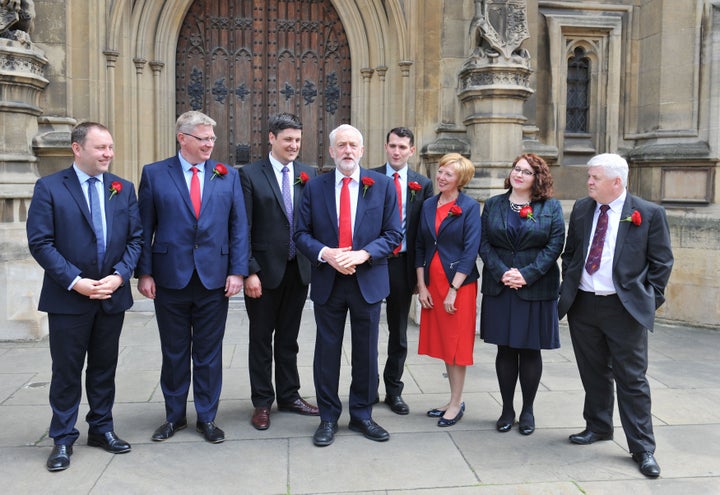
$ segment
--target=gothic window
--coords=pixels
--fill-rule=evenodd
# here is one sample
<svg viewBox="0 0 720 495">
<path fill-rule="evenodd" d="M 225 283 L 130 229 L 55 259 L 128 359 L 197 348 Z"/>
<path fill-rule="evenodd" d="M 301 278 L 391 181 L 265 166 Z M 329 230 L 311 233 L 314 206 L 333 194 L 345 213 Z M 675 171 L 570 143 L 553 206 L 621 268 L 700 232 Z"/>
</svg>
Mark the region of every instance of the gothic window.
<svg viewBox="0 0 720 495">
<path fill-rule="evenodd" d="M 568 59 L 567 78 L 566 132 L 571 133 L 585 133 L 589 132 L 588 126 L 590 75 L 590 61 L 582 47 L 577 47 L 574 51 L 574 55 Z"/>
</svg>

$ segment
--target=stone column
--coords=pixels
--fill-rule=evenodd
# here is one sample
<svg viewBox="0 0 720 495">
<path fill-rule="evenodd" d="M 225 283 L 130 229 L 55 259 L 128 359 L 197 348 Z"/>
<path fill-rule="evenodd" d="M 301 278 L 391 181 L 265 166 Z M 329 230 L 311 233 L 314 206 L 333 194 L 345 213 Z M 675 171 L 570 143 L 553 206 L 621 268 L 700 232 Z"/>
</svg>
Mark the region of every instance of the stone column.
<svg viewBox="0 0 720 495">
<path fill-rule="evenodd" d="M 530 36 L 527 27 L 527 6 L 525 0 L 475 0 L 476 13 L 471 26 L 469 40 L 469 54 L 459 74 L 458 96 L 462 103 L 465 116 L 463 120 L 471 146 L 471 158 L 476 167 L 476 175 L 467 188 L 467 193 L 481 200 L 504 191 L 503 183 L 510 165 L 515 157 L 523 151 L 523 127 L 527 120 L 523 113 L 523 103 L 534 92 L 530 87 L 530 57 L 527 50 L 520 48 L 520 44 Z"/>
<path fill-rule="evenodd" d="M 28 32 L 32 19 L 29 11 L 14 12 L 10 6 L 2 8 L 0 19 L 0 262 L 0 340 L 37 339 L 47 334 L 47 324 L 45 314 L 37 312 L 37 300 L 42 281 L 42 272 L 29 254 L 25 229 L 28 208 L 37 176 L 37 158 L 32 154 L 31 143 L 38 130 L 38 116 L 42 113 L 38 103 L 40 95 L 49 82 L 44 76 L 44 68 L 48 62 L 43 53 L 31 44 Z"/>
</svg>

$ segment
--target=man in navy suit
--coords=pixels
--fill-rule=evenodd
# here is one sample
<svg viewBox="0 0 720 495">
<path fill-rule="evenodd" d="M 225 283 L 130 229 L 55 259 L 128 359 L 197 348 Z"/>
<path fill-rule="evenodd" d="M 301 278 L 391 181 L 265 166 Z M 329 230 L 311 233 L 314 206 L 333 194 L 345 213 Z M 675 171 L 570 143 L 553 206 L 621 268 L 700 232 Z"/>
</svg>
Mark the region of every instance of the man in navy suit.
<svg viewBox="0 0 720 495">
<path fill-rule="evenodd" d="M 52 375 L 49 399 L 53 413 L 49 433 L 55 444 L 47 462 L 47 470 L 60 471 L 69 468 L 74 443 L 80 434 L 75 427 L 82 393 L 82 371 L 87 356 L 86 391 L 89 408 L 86 420 L 89 424 L 88 445 L 100 447 L 111 453 L 130 452 L 131 446 L 115 434 L 112 412 L 119 340 L 125 312 L 133 303 L 129 281 L 140 254 L 142 237 L 138 206 L 133 184 L 107 172 L 114 155 L 112 136 L 107 128 L 99 123 L 87 122 L 76 125 L 71 134 L 71 145 L 75 160 L 71 167 L 38 180 L 28 213 L 27 232 L 31 254 L 45 271 L 38 310 L 48 312 L 50 350 L 52 359 Z"/>
<path fill-rule="evenodd" d="M 641 473 L 650 478 L 659 477 L 660 469 L 654 457 L 655 445 L 652 423 L 650 390 L 646 375 L 648 364 L 648 331 L 653 329 L 655 311 L 665 301 L 664 292 L 673 264 L 669 229 L 664 208 L 627 193 L 628 164 L 620 155 L 606 153 L 592 158 L 588 164 L 588 197 L 577 201 L 572 210 L 565 248 L 562 258 L 562 280 L 558 310 L 560 319 L 567 313 L 571 337 L 580 375 L 585 391 L 584 417 L 587 425 L 581 433 L 570 435 L 570 442 L 583 445 L 613 438 L 614 391 L 617 387 L 619 411 L 629 450 Z"/>
<path fill-rule="evenodd" d="M 179 117 L 176 124 L 176 137 L 181 149 L 176 156 L 143 167 L 139 191 L 139 205 L 143 228 L 144 245 L 136 272 L 139 292 L 154 301 L 162 352 L 161 386 L 165 400 L 166 421 L 152 434 L 152 441 L 164 441 L 187 426 L 186 409 L 191 377 L 191 360 L 194 402 L 197 415 L 196 428 L 208 442 L 219 443 L 225 440 L 224 432 L 215 424 L 222 384 L 222 346 L 228 309 L 228 299 L 242 291 L 244 277 L 248 272 L 248 233 L 245 207 L 238 171 L 209 159 L 216 139 L 214 131 L 215 121 L 201 112 L 189 111 Z"/>
<path fill-rule="evenodd" d="M 401 396 L 404 386 L 402 378 L 407 352 L 407 331 L 408 317 L 413 293 L 417 293 L 417 279 L 415 267 L 415 240 L 417 236 L 418 223 L 423 202 L 433 195 L 432 182 L 426 177 L 410 169 L 407 160 L 415 154 L 414 135 L 411 130 L 405 127 L 397 127 L 387 132 L 385 148 L 387 163 L 373 170 L 388 176 L 394 183 L 398 197 L 398 214 L 402 225 L 403 242 L 389 255 L 388 264 L 390 287 L 390 292 L 386 299 L 386 313 L 388 328 L 388 339 L 387 358 L 383 375 L 386 395 L 384 401 L 396 414 L 405 415 L 409 413 L 409 408 Z"/>
<path fill-rule="evenodd" d="M 308 182 L 303 195 L 294 238 L 298 249 L 314 262 L 311 280 L 311 298 L 314 304 L 317 333 L 314 360 L 314 379 L 321 421 L 312 439 L 316 446 L 326 446 L 333 442 L 342 408 L 338 393 L 341 355 L 346 315 L 350 312 L 352 340 L 352 379 L 349 398 L 350 428 L 375 441 L 389 440 L 389 433 L 372 420 L 372 405 L 377 396 L 378 376 L 378 333 L 381 304 L 389 292 L 387 257 L 402 240 L 394 185 L 386 176 L 361 168 L 359 163 L 364 151 L 362 134 L 355 127 L 345 124 L 331 131 L 329 150 L 337 169 Z"/>
<path fill-rule="evenodd" d="M 267 430 L 270 425 L 270 409 L 277 393 L 278 410 L 317 416 L 319 409 L 299 396 L 300 381 L 297 365 L 298 344 L 297 340 L 310 280 L 310 261 L 297 251 L 292 240 L 294 219 L 298 214 L 301 194 L 306 182 L 317 174 L 316 169 L 296 161 L 301 146 L 302 124 L 297 116 L 285 112 L 269 118 L 269 138 L 271 149 L 268 157 L 243 167 L 240 172 L 251 238 L 251 253 L 249 263 L 249 273 L 244 286 L 245 302 L 249 320 L 248 364 L 254 410 L 250 423 L 258 430 Z M 275 357 L 275 389 L 272 381 L 273 353 Z"/>
</svg>

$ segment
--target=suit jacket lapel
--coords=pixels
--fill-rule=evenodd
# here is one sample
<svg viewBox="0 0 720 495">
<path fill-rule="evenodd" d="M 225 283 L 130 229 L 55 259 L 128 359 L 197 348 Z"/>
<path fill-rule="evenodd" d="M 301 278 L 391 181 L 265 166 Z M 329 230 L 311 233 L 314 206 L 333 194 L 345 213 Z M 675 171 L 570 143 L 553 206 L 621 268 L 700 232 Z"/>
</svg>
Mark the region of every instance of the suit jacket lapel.
<svg viewBox="0 0 720 495">
<path fill-rule="evenodd" d="M 335 172 L 331 171 L 324 175 L 321 180 L 326 180 L 322 187 L 325 191 L 323 195 L 329 221 L 328 223 L 331 225 L 337 239 L 339 234 L 338 227 L 338 216 L 336 207 L 335 184 Z"/>
<path fill-rule="evenodd" d="M 103 176 L 103 196 L 105 203 L 106 237 L 106 247 L 110 242 L 115 208 L 115 204 L 117 204 L 117 200 L 118 192 L 113 197 L 112 201 L 110 197 L 111 189 L 110 191 L 112 179 L 106 172 Z"/>
<path fill-rule="evenodd" d="M 613 258 L 613 269 L 615 267 L 621 258 L 621 254 L 629 228 L 632 222 L 624 222 L 622 219 L 630 217 L 632 213 L 634 201 L 631 195 L 628 192 L 621 211 L 621 221 L 619 223 L 618 230 Z"/>
<path fill-rule="evenodd" d="M 435 227 L 435 218 L 438 200 L 439 200 L 439 195 L 435 195 L 428 200 L 431 206 L 423 210 L 424 214 L 422 220 L 426 222 L 428 228 L 432 235 L 434 239 L 437 239 L 437 233 Z"/>
<path fill-rule="evenodd" d="M 86 221 L 92 230 L 93 226 L 91 215 L 87 201 L 79 181 L 77 175 L 71 166 L 68 170 L 64 178 L 64 183 L 70 194 L 76 203 Z"/>
<path fill-rule="evenodd" d="M 281 210 L 287 215 L 285 208 L 284 200 L 282 196 L 282 192 L 277 182 L 277 179 L 273 167 L 269 160 L 265 160 L 262 167 L 262 172 L 268 182 L 268 184 L 272 191 L 276 199 Z M 292 177 L 288 179 L 292 181 Z"/>
<path fill-rule="evenodd" d="M 594 218 L 594 213 L 597 205 L 596 201 L 592 200 L 588 202 L 587 208 L 582 217 L 583 221 L 583 240 L 582 251 L 583 255 L 582 259 L 584 260 L 587 258 L 590 242 L 590 238 L 592 230 Z"/>
<path fill-rule="evenodd" d="M 442 232 L 445 228 L 457 219 L 457 215 L 450 215 L 448 211 L 447 216 L 443 219 L 440 226 L 438 230 L 438 237 Z M 462 194 L 461 192 L 456 200 L 455 204 L 462 209 L 461 201 L 463 203 Z M 465 214 L 464 208 L 461 214 Z"/>
<path fill-rule="evenodd" d="M 195 214 L 194 209 L 191 202 L 188 188 L 179 158 L 176 155 L 175 159 L 168 164 L 168 173 L 172 182 L 177 189 L 180 197 L 194 217 Z M 158 187 L 163 187 L 161 183 Z"/>
<path fill-rule="evenodd" d="M 360 168 L 357 200 L 355 220 L 353 231 L 353 240 L 355 238 L 367 208 L 368 195 L 371 193 L 369 186 L 365 193 L 365 197 L 363 197 L 363 178 L 367 176 L 366 169 Z"/>
</svg>

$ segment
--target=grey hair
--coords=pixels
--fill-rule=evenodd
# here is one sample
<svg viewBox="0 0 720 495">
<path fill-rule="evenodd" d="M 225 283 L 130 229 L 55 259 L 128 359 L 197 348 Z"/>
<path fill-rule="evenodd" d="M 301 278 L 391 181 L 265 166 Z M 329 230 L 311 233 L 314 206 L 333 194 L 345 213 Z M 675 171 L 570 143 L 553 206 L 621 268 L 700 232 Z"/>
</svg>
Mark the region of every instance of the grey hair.
<svg viewBox="0 0 720 495">
<path fill-rule="evenodd" d="M 610 178 L 620 177 L 622 182 L 623 187 L 627 187 L 628 175 L 629 169 L 627 161 L 620 155 L 612 153 L 604 153 L 592 157 L 588 162 L 588 167 L 602 167 L 607 177 Z"/>
<path fill-rule="evenodd" d="M 203 113 L 198 111 L 188 111 L 179 116 L 176 122 L 176 134 L 181 133 L 191 133 L 197 126 L 202 125 L 216 126 L 216 121 Z"/>
<path fill-rule="evenodd" d="M 363 137 L 361 132 L 356 128 L 348 124 L 342 124 L 333 130 L 329 133 L 330 146 L 334 146 L 337 133 L 343 131 L 351 131 L 356 133 L 359 137 L 360 142 L 360 146 L 363 146 Z"/>
</svg>

